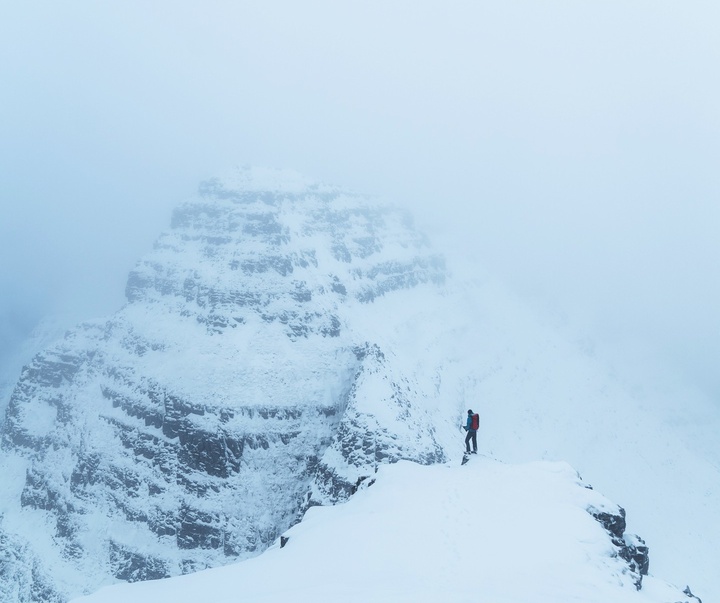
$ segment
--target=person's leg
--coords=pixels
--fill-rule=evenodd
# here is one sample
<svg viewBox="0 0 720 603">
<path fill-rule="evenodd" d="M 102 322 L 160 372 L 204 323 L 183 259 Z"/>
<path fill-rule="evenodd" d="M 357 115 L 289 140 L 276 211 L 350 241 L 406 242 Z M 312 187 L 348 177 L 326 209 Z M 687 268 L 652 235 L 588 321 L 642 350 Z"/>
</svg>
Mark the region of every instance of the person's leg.
<svg viewBox="0 0 720 603">
<path fill-rule="evenodd" d="M 473 451 L 476 452 L 477 452 L 477 431 L 472 431 L 472 435 Z"/>
<path fill-rule="evenodd" d="M 468 430 L 465 440 L 466 450 L 466 452 L 470 453 L 470 440 L 473 434 L 473 430 Z"/>
</svg>

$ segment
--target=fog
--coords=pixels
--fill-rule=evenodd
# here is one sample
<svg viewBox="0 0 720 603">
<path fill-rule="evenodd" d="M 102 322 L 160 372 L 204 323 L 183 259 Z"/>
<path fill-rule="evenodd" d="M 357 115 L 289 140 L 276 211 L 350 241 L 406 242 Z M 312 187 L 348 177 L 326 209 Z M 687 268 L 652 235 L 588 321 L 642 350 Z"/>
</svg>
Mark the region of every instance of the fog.
<svg viewBox="0 0 720 603">
<path fill-rule="evenodd" d="M 122 305 L 126 273 L 168 224 L 172 207 L 194 192 L 197 182 L 239 163 L 280 167 L 407 204 L 440 247 L 498 278 L 552 320 L 606 351 L 615 362 L 649 380 L 673 377 L 720 402 L 720 243 L 716 234 L 720 220 L 720 9 L 716 2 L 625 1 L 367 2 L 140 2 L 6 2 L 0 9 L 0 360 L 6 361 L 42 315 L 67 311 L 78 319 L 108 315 Z"/>
</svg>

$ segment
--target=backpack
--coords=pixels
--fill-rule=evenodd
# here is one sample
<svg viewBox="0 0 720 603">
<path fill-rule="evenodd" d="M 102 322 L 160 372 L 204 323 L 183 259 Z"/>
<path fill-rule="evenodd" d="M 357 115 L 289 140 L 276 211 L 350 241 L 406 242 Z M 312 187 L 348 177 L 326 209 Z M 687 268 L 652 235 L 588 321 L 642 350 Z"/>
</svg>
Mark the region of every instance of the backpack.
<svg viewBox="0 0 720 603">
<path fill-rule="evenodd" d="M 471 429 L 476 430 L 480 429 L 479 428 L 479 414 L 476 413 L 472 415 L 471 422 Z"/>
</svg>

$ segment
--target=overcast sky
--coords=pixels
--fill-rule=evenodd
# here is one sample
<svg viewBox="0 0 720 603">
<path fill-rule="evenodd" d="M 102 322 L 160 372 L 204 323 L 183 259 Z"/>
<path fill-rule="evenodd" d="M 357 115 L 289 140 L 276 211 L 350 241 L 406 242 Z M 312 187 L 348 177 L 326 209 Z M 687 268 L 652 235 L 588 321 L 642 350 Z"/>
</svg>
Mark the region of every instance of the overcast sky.
<svg viewBox="0 0 720 603">
<path fill-rule="evenodd" d="M 70 309 L 85 319 L 110 314 L 122 304 L 126 274 L 169 222 L 171 208 L 194 191 L 198 181 L 240 163 L 295 169 L 308 175 L 413 206 L 419 224 L 433 226 L 439 245 L 450 241 L 517 291 L 596 338 L 622 349 L 645 350 L 662 365 L 720 400 L 720 236 L 720 5 L 715 1 L 450 1 L 276 2 L 153 0 L 39 2 L 29 1 L 0 4 L 0 333 L 7 348 L 45 312 Z"/>
</svg>

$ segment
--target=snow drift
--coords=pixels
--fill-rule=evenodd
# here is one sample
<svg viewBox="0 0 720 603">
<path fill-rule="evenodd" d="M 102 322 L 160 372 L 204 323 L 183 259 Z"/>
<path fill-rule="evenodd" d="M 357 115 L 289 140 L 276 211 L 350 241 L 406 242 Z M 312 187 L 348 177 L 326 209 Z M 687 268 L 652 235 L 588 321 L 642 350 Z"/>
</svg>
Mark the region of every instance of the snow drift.
<svg viewBox="0 0 720 603">
<path fill-rule="evenodd" d="M 282 549 L 279 543 L 259 557 L 235 565 L 168 580 L 110 587 L 73 603 L 154 603 L 161 600 L 176 603 L 226 603 L 243 600 L 258 603 L 341 601 L 347 603 L 381 601 L 421 603 L 491 601 L 498 603 L 555 603 L 563 601 L 634 603 L 694 601 L 676 589 L 655 579 L 647 579 L 643 591 L 636 590 L 636 576 L 619 554 L 610 534 L 589 511 L 619 518 L 619 508 L 583 483 L 565 463 L 538 463 L 510 466 L 479 457 L 465 465 L 424 467 L 407 462 L 382 467 L 374 480 L 343 505 L 310 509 L 302 522 L 286 532 Z"/>
</svg>

